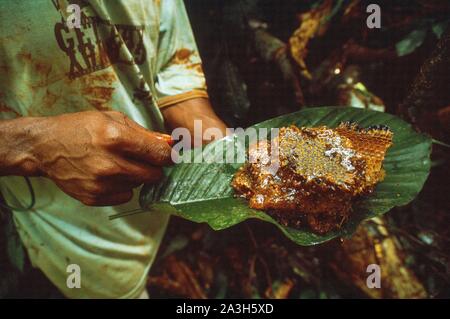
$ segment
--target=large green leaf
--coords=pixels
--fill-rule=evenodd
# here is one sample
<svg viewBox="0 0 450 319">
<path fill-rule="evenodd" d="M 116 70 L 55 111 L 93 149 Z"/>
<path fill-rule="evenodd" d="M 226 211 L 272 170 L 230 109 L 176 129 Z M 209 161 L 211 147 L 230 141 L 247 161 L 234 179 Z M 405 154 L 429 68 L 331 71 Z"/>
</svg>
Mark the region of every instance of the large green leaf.
<svg viewBox="0 0 450 319">
<path fill-rule="evenodd" d="M 351 219 L 339 230 L 323 235 L 316 234 L 307 229 L 299 230 L 282 226 L 264 212 L 250 209 L 244 199 L 234 197 L 230 182 L 234 173 L 243 164 L 207 163 L 182 163 L 167 169 L 165 178 L 158 186 L 145 185 L 141 193 L 141 205 L 143 209 L 163 211 L 200 223 L 207 223 L 215 230 L 224 229 L 251 218 L 257 218 L 274 224 L 287 236 L 299 245 L 311 245 L 320 243 L 336 237 L 350 235 L 361 221 L 385 213 L 395 206 L 406 205 L 418 194 L 427 178 L 430 168 L 430 156 L 431 140 L 427 137 L 417 133 L 405 122 L 391 114 L 353 108 L 331 107 L 322 107 L 307 109 L 272 119 L 253 126 L 255 128 L 276 128 L 293 124 L 310 127 L 324 125 L 335 128 L 341 121 L 353 121 L 364 127 L 377 124 L 388 125 L 394 133 L 393 146 L 389 149 L 384 162 L 386 173 L 384 181 L 378 184 L 374 193 L 356 203 Z M 212 143 L 204 148 L 203 154 L 215 154 L 214 150 L 223 147 L 229 147 L 244 153 L 248 145 L 235 135 Z M 186 155 L 191 158 L 199 157 L 190 150 Z"/>
</svg>

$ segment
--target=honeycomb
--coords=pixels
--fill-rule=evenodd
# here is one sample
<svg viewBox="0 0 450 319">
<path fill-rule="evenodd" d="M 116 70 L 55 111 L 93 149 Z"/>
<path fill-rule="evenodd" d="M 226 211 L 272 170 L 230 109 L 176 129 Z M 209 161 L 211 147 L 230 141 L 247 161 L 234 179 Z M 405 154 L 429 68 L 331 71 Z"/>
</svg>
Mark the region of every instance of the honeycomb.
<svg viewBox="0 0 450 319">
<path fill-rule="evenodd" d="M 384 178 L 382 165 L 386 151 L 392 144 L 393 133 L 386 127 L 379 126 L 363 129 L 352 123 L 341 123 L 337 128 L 331 129 L 325 126 L 310 128 L 292 126 L 281 128 L 279 135 L 273 142 L 263 141 L 249 148 L 249 160 L 234 176 L 232 185 L 237 194 L 247 199 L 250 207 L 266 211 L 287 226 L 299 227 L 306 225 L 318 233 L 325 233 L 342 225 L 350 214 L 353 201 L 358 197 L 372 192 L 376 184 Z M 277 155 L 277 171 L 269 168 L 269 153 Z"/>
<path fill-rule="evenodd" d="M 338 134 L 347 138 L 351 141 L 352 147 L 364 160 L 366 165 L 365 177 L 366 187 L 373 186 L 384 178 L 384 171 L 382 168 L 382 164 L 387 150 L 392 144 L 393 134 L 388 127 L 382 125 L 372 126 L 366 129 L 360 128 L 357 124 L 347 122 L 339 125 L 335 130 Z"/>
</svg>

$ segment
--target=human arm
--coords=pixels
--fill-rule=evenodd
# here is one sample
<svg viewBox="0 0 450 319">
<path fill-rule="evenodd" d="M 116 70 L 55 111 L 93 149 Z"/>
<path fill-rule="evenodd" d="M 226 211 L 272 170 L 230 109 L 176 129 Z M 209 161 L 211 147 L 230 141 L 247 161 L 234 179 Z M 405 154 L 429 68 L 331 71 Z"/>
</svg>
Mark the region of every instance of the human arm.
<svg viewBox="0 0 450 319">
<path fill-rule="evenodd" d="M 44 176 L 52 179 L 61 190 L 87 205 L 94 206 L 105 206 L 121 204 L 130 200 L 132 196 L 132 189 L 140 184 L 156 182 L 162 175 L 162 166 L 171 164 L 171 150 L 166 136 L 145 129 L 120 112 L 100 112 L 95 111 L 66 114 L 52 117 L 26 117 L 10 120 L 0 120 L 0 176 L 12 175 L 25 176 Z"/>
</svg>

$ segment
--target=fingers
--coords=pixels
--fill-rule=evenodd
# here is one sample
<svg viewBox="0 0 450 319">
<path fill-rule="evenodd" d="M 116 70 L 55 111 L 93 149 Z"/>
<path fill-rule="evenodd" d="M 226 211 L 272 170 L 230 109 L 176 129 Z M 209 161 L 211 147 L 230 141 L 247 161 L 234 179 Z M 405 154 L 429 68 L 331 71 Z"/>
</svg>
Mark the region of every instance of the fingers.
<svg viewBox="0 0 450 319">
<path fill-rule="evenodd" d="M 122 204 L 132 198 L 132 189 L 144 183 L 155 183 L 163 177 L 162 166 L 172 164 L 171 157 L 170 137 L 166 135 L 149 131 L 119 112 L 84 112 L 82 113 L 59 118 L 59 124 L 55 133 L 58 141 L 55 145 L 50 144 L 49 156 L 43 154 L 42 162 L 45 167 L 45 175 L 53 180 L 63 192 L 87 205 L 94 206 L 106 206 Z M 82 134 L 76 134 L 81 122 L 85 126 Z M 77 140 L 72 138 L 77 135 Z"/>
<path fill-rule="evenodd" d="M 157 139 L 158 139 L 165 142 L 171 146 L 173 146 L 174 142 L 171 136 L 167 134 L 160 133 L 155 131 L 150 131 L 136 122 L 132 120 L 124 114 L 123 113 L 115 112 L 107 112 L 110 118 L 114 119 L 116 121 L 139 131 L 144 134 L 148 135 L 149 134 Z"/>
<path fill-rule="evenodd" d="M 156 132 L 154 132 L 156 138 L 161 140 L 165 142 L 171 146 L 173 146 L 175 142 L 170 135 L 160 133 Z"/>
<path fill-rule="evenodd" d="M 90 206 L 101 206 L 116 205 L 128 201 L 123 199 L 123 197 L 127 198 L 124 194 L 128 194 L 135 188 L 144 183 L 154 183 L 158 181 L 162 178 L 163 174 L 162 168 L 158 167 L 151 167 L 138 163 L 124 162 L 119 162 L 122 173 L 117 173 L 109 176 L 105 175 L 100 177 L 95 181 L 90 182 L 83 185 L 83 193 L 78 195 L 82 202 Z M 118 195 L 117 201 L 113 200 L 115 195 Z"/>
<path fill-rule="evenodd" d="M 114 206 L 118 205 L 123 204 L 130 201 L 133 197 L 133 193 L 130 189 L 130 191 L 119 193 L 113 194 L 94 197 L 86 197 L 82 199 L 81 200 L 82 203 L 88 206 Z"/>
<path fill-rule="evenodd" d="M 149 131 L 134 121 L 126 117 L 125 122 L 131 127 L 140 131 L 144 134 L 146 134 L 150 133 L 155 138 L 165 142 L 171 146 L 173 146 L 174 142 L 171 136 L 169 135 L 153 131 Z"/>
<path fill-rule="evenodd" d="M 155 166 L 164 166 L 172 164 L 171 155 L 172 150 L 170 146 L 172 140 L 169 135 L 153 132 L 146 129 L 119 112 L 108 112 L 107 116 L 111 117 L 116 122 L 122 124 L 114 130 L 117 135 L 112 140 L 114 141 L 113 146 L 119 151 L 136 160 Z"/>
<path fill-rule="evenodd" d="M 135 187 L 144 183 L 155 183 L 159 181 L 163 176 L 163 171 L 161 167 L 157 167 L 146 165 L 145 164 L 129 160 L 119 162 L 122 168 L 123 172 L 115 175 L 111 178 L 115 180 L 120 180 L 125 183 L 131 183 L 135 184 Z"/>
<path fill-rule="evenodd" d="M 123 135 L 123 142 L 120 151 L 122 152 L 131 158 L 151 165 L 160 166 L 172 165 L 171 154 L 172 150 L 168 143 L 156 137 L 150 132 L 143 132 L 138 130 L 134 130 Z"/>
</svg>

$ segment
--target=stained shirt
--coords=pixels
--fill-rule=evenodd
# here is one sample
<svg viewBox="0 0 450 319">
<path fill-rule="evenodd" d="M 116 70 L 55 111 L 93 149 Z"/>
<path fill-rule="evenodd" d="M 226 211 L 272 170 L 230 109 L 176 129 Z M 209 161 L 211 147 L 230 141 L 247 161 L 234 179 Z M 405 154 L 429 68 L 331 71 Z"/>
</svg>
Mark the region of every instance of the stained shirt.
<svg viewBox="0 0 450 319">
<path fill-rule="evenodd" d="M 191 98 L 207 97 L 205 81 L 197 48 L 182 0 L 1 0 L 0 5 L 0 119 L 10 119 L 23 116 L 47 116 L 91 110 L 119 110 L 148 129 L 163 131 L 165 123 L 159 109 Z M 27 212 L 13 211 L 13 218 L 33 265 L 40 268 L 65 296 L 75 298 L 118 298 L 137 297 L 143 290 L 149 268 L 153 261 L 169 217 L 157 212 L 141 214 L 111 221 L 108 216 L 139 207 L 136 189 L 134 198 L 127 204 L 113 207 L 87 207 L 64 193 L 49 179 L 37 177 L 30 179 L 38 202 Z M 26 206 L 31 198 L 23 177 L 0 177 L 0 190 L 10 206 Z M 71 288 L 68 279 L 72 264 L 78 265 L 80 270 L 81 288 Z"/>
</svg>

